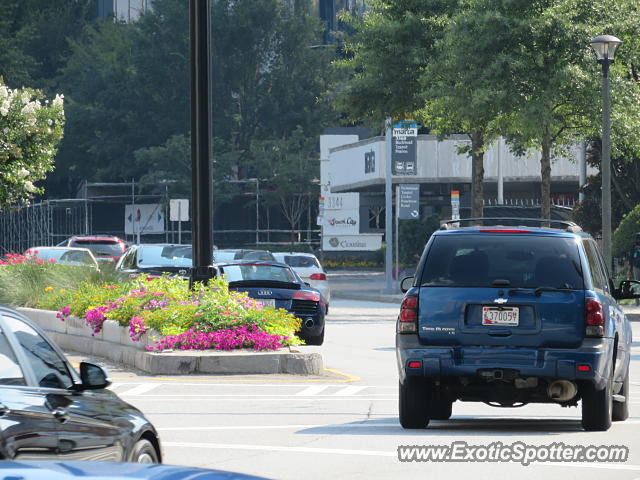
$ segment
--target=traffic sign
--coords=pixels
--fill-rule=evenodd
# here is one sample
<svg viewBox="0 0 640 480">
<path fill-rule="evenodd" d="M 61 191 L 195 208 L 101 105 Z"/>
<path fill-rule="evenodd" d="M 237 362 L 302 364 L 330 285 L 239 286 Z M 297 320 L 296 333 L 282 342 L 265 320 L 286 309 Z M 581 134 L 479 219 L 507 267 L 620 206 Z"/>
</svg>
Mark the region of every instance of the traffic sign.
<svg viewBox="0 0 640 480">
<path fill-rule="evenodd" d="M 420 184 L 399 184 L 398 199 L 398 218 L 404 220 L 419 220 L 419 214 Z"/>
</svg>

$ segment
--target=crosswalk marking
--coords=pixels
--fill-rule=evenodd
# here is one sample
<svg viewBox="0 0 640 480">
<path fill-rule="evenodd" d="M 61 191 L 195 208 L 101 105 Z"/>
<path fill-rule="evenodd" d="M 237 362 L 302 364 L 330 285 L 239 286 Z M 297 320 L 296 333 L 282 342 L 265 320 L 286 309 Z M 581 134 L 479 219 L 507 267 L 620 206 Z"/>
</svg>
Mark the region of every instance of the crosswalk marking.
<svg viewBox="0 0 640 480">
<path fill-rule="evenodd" d="M 146 384 L 141 384 L 131 389 L 124 392 L 120 393 L 120 395 L 142 395 L 149 392 L 157 387 L 163 385 L 160 383 L 148 383 Z"/>
<path fill-rule="evenodd" d="M 367 387 L 364 386 L 349 386 L 341 389 L 333 394 L 333 396 L 350 396 L 354 395 L 363 390 Z"/>
<path fill-rule="evenodd" d="M 328 386 L 316 385 L 305 388 L 304 390 L 303 390 L 295 394 L 297 396 L 311 396 L 316 395 L 321 392 L 328 388 Z"/>
</svg>

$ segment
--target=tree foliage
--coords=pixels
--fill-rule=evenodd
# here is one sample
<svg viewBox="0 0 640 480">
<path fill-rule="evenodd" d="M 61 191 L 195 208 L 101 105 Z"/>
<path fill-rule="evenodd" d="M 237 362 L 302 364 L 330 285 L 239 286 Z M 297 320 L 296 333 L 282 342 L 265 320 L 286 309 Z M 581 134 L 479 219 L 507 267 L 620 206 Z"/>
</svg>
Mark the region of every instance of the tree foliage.
<svg viewBox="0 0 640 480">
<path fill-rule="evenodd" d="M 44 178 L 53 168 L 53 161 L 58 143 L 62 137 L 64 121 L 63 100 L 61 96 L 57 96 L 50 102 L 38 91 L 27 89 L 11 89 L 6 87 L 0 77 L 0 208 L 27 202 L 37 193 L 42 193 L 42 189 L 35 186 L 34 183 Z"/>
<path fill-rule="evenodd" d="M 338 90 L 341 105 L 357 119 L 395 115 L 418 118 L 440 136 L 456 132 L 467 132 L 471 137 L 472 175 L 475 214 L 482 212 L 483 152 L 497 135 L 505 136 L 516 153 L 534 147 L 542 151 L 541 165 L 543 216 L 549 216 L 551 167 L 553 157 L 564 153 L 565 147 L 576 141 L 576 136 L 598 136 L 600 100 L 599 82 L 601 77 L 588 41 L 602 32 L 613 33 L 625 41 L 624 50 L 612 68 L 613 110 L 613 153 L 636 158 L 640 142 L 640 127 L 637 106 L 640 100 L 637 73 L 640 5 L 631 0 L 621 0 L 604 9 L 586 0 L 462 0 L 451 2 L 402 2 L 398 0 L 373 0 L 370 12 L 360 21 L 352 21 L 358 32 L 345 43 L 350 56 L 338 65 L 352 71 L 349 86 Z"/>
</svg>

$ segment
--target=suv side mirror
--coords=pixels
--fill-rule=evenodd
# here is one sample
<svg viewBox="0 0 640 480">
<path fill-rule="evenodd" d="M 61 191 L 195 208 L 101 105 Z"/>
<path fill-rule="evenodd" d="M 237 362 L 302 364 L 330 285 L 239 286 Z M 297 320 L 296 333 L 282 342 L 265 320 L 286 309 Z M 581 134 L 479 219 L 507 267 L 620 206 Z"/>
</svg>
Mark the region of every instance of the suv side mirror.
<svg viewBox="0 0 640 480">
<path fill-rule="evenodd" d="M 409 276 L 402 279 L 400 283 L 400 288 L 403 294 L 404 293 L 405 293 L 413 286 L 414 278 L 413 276 Z"/>
<path fill-rule="evenodd" d="M 640 298 L 640 281 L 632 280 L 625 280 L 620 283 L 620 287 L 613 292 L 613 296 L 616 300 L 627 299 L 635 299 Z"/>
<path fill-rule="evenodd" d="M 80 387 L 83 390 L 103 389 L 108 387 L 112 382 L 108 375 L 107 371 L 100 366 L 89 362 L 80 362 L 80 375 L 82 383 Z"/>
</svg>

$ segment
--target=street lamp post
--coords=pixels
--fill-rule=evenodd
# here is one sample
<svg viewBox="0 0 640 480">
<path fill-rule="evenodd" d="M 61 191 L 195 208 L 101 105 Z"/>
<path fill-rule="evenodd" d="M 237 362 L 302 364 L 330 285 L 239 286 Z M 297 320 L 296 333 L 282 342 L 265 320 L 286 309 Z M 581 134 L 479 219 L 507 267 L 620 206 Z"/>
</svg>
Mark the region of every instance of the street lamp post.
<svg viewBox="0 0 640 480">
<path fill-rule="evenodd" d="M 192 169 L 192 244 L 193 250 L 190 286 L 197 282 L 207 283 L 216 273 L 212 265 L 213 246 L 212 237 L 212 218 L 211 165 L 209 153 L 209 57 L 208 0 L 190 0 L 191 77 L 191 147 Z"/>
<path fill-rule="evenodd" d="M 592 39 L 590 43 L 596 54 L 598 63 L 602 64 L 603 80 L 602 92 L 603 100 L 603 116 L 602 139 L 601 168 L 602 192 L 602 232 L 603 252 L 607 268 L 611 269 L 612 265 L 611 242 L 611 177 L 610 154 L 610 97 L 609 74 L 609 67 L 613 60 L 616 48 L 623 42 L 616 37 L 609 35 L 601 35 Z"/>
</svg>

